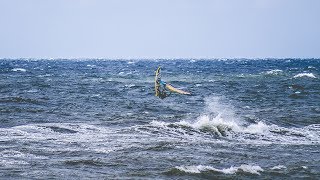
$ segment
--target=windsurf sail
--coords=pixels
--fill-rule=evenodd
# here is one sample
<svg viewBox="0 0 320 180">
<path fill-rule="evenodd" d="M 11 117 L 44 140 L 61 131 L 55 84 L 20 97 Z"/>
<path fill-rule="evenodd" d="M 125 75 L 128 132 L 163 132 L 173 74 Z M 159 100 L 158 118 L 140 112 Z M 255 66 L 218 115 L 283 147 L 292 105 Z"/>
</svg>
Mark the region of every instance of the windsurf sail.
<svg viewBox="0 0 320 180">
<path fill-rule="evenodd" d="M 160 91 L 160 87 L 161 75 L 161 69 L 159 66 L 155 73 L 155 96 L 159 96 Z"/>
</svg>

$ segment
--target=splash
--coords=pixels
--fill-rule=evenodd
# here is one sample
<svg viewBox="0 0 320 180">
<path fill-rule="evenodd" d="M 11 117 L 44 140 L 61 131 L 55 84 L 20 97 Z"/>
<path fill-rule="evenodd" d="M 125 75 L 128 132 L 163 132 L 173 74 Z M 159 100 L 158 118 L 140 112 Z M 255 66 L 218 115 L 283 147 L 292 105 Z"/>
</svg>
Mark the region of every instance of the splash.
<svg viewBox="0 0 320 180">
<path fill-rule="evenodd" d="M 206 106 L 204 113 L 197 118 L 195 122 L 188 122 L 184 121 L 180 122 L 181 124 L 188 125 L 196 129 L 207 131 L 211 131 L 221 136 L 226 136 L 229 131 L 238 132 L 251 133 L 256 134 L 260 133 L 264 133 L 268 130 L 268 126 L 264 123 L 260 121 L 259 123 L 248 125 L 250 126 L 245 126 L 245 122 L 241 119 L 240 115 L 237 115 L 234 107 L 229 103 L 228 103 L 226 99 L 222 97 L 210 97 L 205 100 Z"/>
</svg>

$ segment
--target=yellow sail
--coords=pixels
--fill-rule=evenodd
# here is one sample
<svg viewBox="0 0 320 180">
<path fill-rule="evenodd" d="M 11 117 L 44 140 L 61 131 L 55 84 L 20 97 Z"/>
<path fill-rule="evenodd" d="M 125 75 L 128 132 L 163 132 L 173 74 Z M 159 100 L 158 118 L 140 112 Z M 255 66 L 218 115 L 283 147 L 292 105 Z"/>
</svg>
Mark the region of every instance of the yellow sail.
<svg viewBox="0 0 320 180">
<path fill-rule="evenodd" d="M 159 81 L 160 77 L 160 72 L 161 68 L 159 66 L 155 73 L 155 96 L 159 96 L 159 91 L 160 85 Z"/>
<path fill-rule="evenodd" d="M 186 95 L 190 95 L 191 93 L 181 90 L 175 88 L 169 84 L 166 84 L 166 88 L 172 92 L 174 92 Z"/>
</svg>

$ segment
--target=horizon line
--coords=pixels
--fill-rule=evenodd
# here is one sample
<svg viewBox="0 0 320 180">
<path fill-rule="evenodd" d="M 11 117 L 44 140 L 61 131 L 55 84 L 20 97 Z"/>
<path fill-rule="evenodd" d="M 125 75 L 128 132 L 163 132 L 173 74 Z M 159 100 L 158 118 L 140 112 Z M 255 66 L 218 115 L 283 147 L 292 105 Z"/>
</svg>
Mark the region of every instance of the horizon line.
<svg viewBox="0 0 320 180">
<path fill-rule="evenodd" d="M 251 60 L 286 60 L 291 59 L 310 60 L 319 60 L 320 58 L 320 57 L 262 57 L 264 58 L 258 57 L 249 57 L 251 58 L 245 57 L 240 57 L 226 58 L 222 58 L 210 57 L 212 58 L 207 57 L 189 58 L 185 57 L 177 58 L 178 57 L 172 58 L 145 58 L 147 57 L 139 58 L 135 58 L 137 57 L 131 58 L 95 58 L 91 57 L 71 58 L 65 58 L 61 57 L 55 58 L 42 58 L 34 57 L 36 58 L 24 57 L 14 58 L 10 57 L 10 58 L 5 57 L 1 57 L 0 60 L 120 60 L 133 60 L 131 61 L 138 60 L 246 60 L 244 59 Z"/>
</svg>

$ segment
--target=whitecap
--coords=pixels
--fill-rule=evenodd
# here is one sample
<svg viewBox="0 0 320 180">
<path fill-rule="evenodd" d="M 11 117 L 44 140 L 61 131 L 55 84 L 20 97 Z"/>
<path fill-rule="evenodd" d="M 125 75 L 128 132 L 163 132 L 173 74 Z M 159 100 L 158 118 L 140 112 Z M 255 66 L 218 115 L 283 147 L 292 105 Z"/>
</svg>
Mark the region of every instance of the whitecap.
<svg viewBox="0 0 320 180">
<path fill-rule="evenodd" d="M 15 68 L 13 69 L 12 70 L 12 71 L 17 72 L 26 72 L 28 70 L 21 68 Z"/>
<path fill-rule="evenodd" d="M 271 75 L 278 75 L 284 71 L 277 69 L 274 70 L 271 70 L 266 72 L 266 74 Z"/>
<path fill-rule="evenodd" d="M 277 170 L 286 169 L 287 167 L 282 165 L 279 165 L 275 166 L 269 169 L 273 170 Z"/>
<path fill-rule="evenodd" d="M 308 69 L 317 69 L 313 66 L 308 66 Z"/>
<path fill-rule="evenodd" d="M 312 73 L 300 73 L 296 75 L 295 74 L 294 78 L 304 77 L 315 78 L 317 77 Z"/>
<path fill-rule="evenodd" d="M 88 64 L 87 67 L 91 67 L 92 68 L 97 66 L 95 65 L 94 65 Z"/>
<path fill-rule="evenodd" d="M 1 159 L 0 162 L 0 166 L 11 167 L 9 168 L 14 167 L 18 167 L 18 166 L 20 167 L 22 165 L 28 165 L 29 163 L 25 161 L 22 161 L 10 159 Z"/>
<path fill-rule="evenodd" d="M 127 88 L 131 88 L 137 86 L 134 84 L 126 84 L 125 87 Z"/>
<path fill-rule="evenodd" d="M 259 166 L 255 165 L 248 165 L 244 164 L 237 167 L 230 166 L 232 167 L 228 168 L 225 168 L 221 169 L 215 168 L 211 166 L 205 166 L 201 165 L 195 166 L 176 166 L 175 168 L 181 171 L 188 173 L 199 173 L 203 172 L 212 171 L 219 172 L 225 174 L 234 174 L 238 172 L 245 172 L 253 174 L 260 175 L 260 171 L 261 172 L 265 171 Z"/>
<path fill-rule="evenodd" d="M 191 126 L 192 128 L 203 130 L 203 129 L 210 130 L 218 134 L 218 135 L 222 135 L 230 130 L 235 132 L 246 133 L 259 134 L 264 133 L 269 130 L 267 125 L 261 121 L 255 124 L 252 124 L 248 126 L 243 126 L 243 121 L 237 116 L 235 112 L 235 108 L 224 99 L 221 97 L 211 97 L 206 99 L 206 108 L 205 113 L 197 118 L 195 122 L 181 122 L 182 124 Z"/>
<path fill-rule="evenodd" d="M 244 132 L 254 134 L 264 134 L 268 132 L 269 128 L 270 127 L 263 122 L 259 121 L 258 123 L 254 124 L 252 124 L 244 128 L 241 128 L 241 131 Z"/>
<path fill-rule="evenodd" d="M 227 136 L 231 134 L 231 131 L 236 133 L 261 134 L 265 134 L 269 132 L 269 126 L 262 121 L 252 124 L 248 126 L 244 126 L 244 122 L 240 119 L 238 117 L 235 112 L 234 107 L 230 104 L 226 102 L 226 100 L 221 97 L 211 97 L 206 99 L 206 105 L 205 112 L 193 121 L 182 120 L 178 122 L 174 123 L 169 123 L 156 121 L 152 121 L 151 124 L 152 125 L 163 128 L 174 125 L 179 127 L 183 126 L 184 127 L 190 127 L 195 130 L 200 131 L 213 133 L 219 136 Z"/>
</svg>

